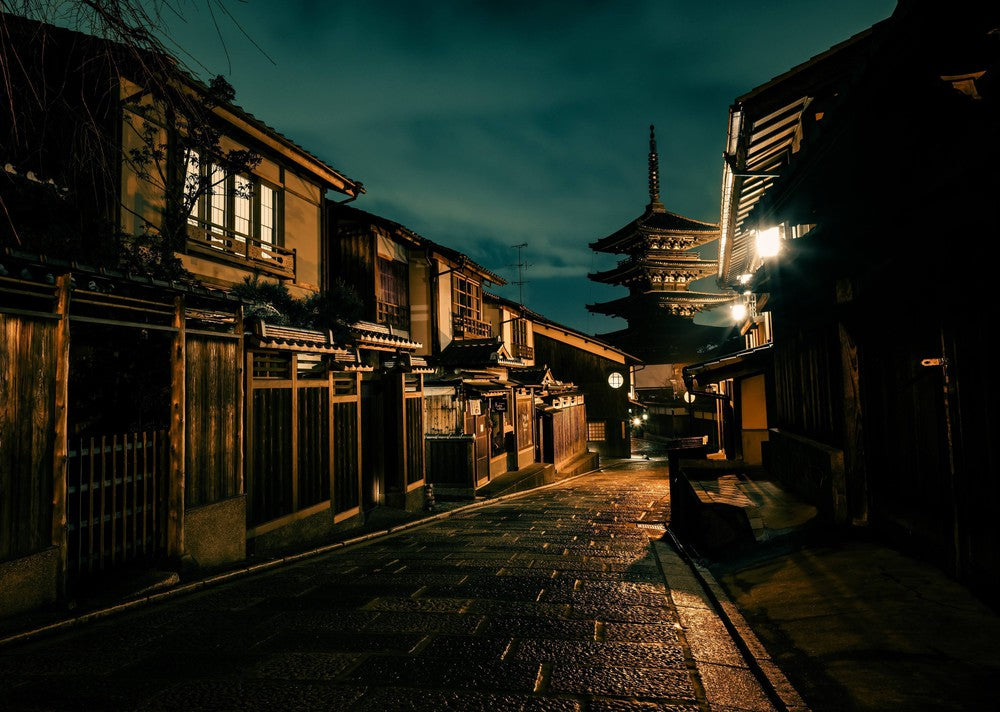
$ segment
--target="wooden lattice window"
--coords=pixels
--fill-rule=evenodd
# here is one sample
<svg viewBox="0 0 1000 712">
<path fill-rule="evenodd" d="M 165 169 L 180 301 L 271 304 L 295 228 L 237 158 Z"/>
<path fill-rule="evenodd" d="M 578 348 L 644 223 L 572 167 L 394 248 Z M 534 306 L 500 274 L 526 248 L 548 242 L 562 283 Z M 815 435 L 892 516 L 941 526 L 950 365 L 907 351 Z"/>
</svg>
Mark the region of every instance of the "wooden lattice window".
<svg viewBox="0 0 1000 712">
<path fill-rule="evenodd" d="M 453 278 L 453 312 L 455 316 L 466 317 L 477 320 L 482 320 L 482 296 L 481 285 L 461 275 L 456 274 Z"/>
<path fill-rule="evenodd" d="M 606 440 L 606 423 L 603 421 L 587 421 L 587 440 L 594 442 L 601 442 Z"/>
<path fill-rule="evenodd" d="M 253 375 L 254 379 L 291 379 L 291 358 L 290 354 L 267 352 L 256 352 L 253 356 Z"/>
<path fill-rule="evenodd" d="M 378 322 L 386 324 L 403 329 L 409 329 L 410 323 L 408 303 L 409 285 L 408 263 L 379 257 L 378 262 Z"/>
</svg>

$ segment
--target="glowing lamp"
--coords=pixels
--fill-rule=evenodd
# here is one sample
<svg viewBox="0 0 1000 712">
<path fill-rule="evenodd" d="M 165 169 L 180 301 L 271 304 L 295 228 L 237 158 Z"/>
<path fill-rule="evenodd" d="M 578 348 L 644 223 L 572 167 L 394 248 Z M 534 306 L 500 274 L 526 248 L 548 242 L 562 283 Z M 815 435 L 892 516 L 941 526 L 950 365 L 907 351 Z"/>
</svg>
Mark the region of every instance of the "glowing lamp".
<svg viewBox="0 0 1000 712">
<path fill-rule="evenodd" d="M 764 258 L 776 256 L 780 252 L 781 237 L 779 228 L 777 226 L 756 232 L 756 248 L 758 256 Z"/>
<path fill-rule="evenodd" d="M 649 417 L 647 413 L 643 413 L 642 416 L 641 415 L 643 421 L 647 421 Z"/>
<path fill-rule="evenodd" d="M 690 392 L 691 391 L 686 391 L 683 395 L 683 400 L 689 404 L 694 402 L 696 398 L 695 394 Z"/>
<path fill-rule="evenodd" d="M 633 426 L 638 427 L 642 424 L 642 420 L 638 417 L 634 417 L 632 421 Z"/>
<path fill-rule="evenodd" d="M 730 306 L 732 318 L 737 322 L 741 322 L 746 319 L 748 312 L 746 304 L 741 302 L 733 304 Z"/>
</svg>

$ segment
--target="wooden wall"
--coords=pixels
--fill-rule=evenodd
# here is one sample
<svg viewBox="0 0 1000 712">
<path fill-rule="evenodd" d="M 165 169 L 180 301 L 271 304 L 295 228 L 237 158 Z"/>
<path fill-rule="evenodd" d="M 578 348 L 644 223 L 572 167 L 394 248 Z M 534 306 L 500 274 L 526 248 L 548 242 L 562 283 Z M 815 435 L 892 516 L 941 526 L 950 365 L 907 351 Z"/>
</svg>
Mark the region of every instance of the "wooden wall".
<svg viewBox="0 0 1000 712">
<path fill-rule="evenodd" d="M 463 429 L 464 415 L 461 408 L 456 408 L 454 398 L 450 395 L 424 396 L 424 407 L 425 429 L 427 434 L 444 435 L 450 435 L 461 433 Z"/>
<path fill-rule="evenodd" d="M 797 325 L 777 318 L 774 354 L 775 404 L 776 426 L 835 447 L 842 446 L 841 413 L 842 401 L 840 388 L 841 380 L 840 345 L 836 324 L 813 325 L 804 320 Z"/>
<path fill-rule="evenodd" d="M 56 354 L 56 320 L 52 321 L 0 314 L 0 560 L 15 558 L 45 549 L 52 544 L 52 515 L 55 432 Z"/>
</svg>

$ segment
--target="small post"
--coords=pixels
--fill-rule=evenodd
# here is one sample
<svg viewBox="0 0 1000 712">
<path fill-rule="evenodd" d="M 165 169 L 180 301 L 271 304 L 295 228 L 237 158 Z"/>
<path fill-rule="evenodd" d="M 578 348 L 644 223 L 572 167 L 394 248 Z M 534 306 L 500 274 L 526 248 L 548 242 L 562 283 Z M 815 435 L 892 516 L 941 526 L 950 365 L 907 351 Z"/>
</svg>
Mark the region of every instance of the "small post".
<svg viewBox="0 0 1000 712">
<path fill-rule="evenodd" d="M 52 532 L 52 544 L 58 549 L 58 589 L 61 596 L 66 594 L 68 579 L 68 542 L 67 519 L 68 477 L 68 394 L 70 332 L 69 327 L 70 275 L 65 273 L 56 279 L 56 314 L 60 317 L 56 327 L 55 350 L 54 458 L 53 467 Z"/>
<path fill-rule="evenodd" d="M 186 371 L 185 307 L 183 295 L 175 298 L 175 307 L 173 325 L 176 329 L 171 350 L 172 395 L 171 402 L 171 417 L 169 431 L 169 461 L 167 491 L 167 555 L 179 561 L 184 552 L 184 533 L 183 529 L 185 477 L 185 429 Z"/>
</svg>

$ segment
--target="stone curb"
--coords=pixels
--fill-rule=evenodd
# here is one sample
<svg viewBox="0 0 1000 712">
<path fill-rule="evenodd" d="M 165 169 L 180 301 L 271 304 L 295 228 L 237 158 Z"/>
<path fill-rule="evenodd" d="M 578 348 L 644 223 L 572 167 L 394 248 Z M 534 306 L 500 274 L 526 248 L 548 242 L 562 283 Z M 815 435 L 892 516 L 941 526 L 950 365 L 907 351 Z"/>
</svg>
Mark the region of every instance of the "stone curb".
<svg viewBox="0 0 1000 712">
<path fill-rule="evenodd" d="M 709 570 L 692 559 L 672 530 L 668 526 L 666 532 L 673 547 L 697 578 L 714 610 L 724 625 L 767 695 L 781 712 L 810 712 L 808 706 L 772 659 L 745 619 Z"/>
<path fill-rule="evenodd" d="M 482 500 L 381 530 L 271 560 L 229 571 L 130 600 L 15 634 L 0 639 L 0 648 L 66 630 L 185 594 L 192 593 L 235 579 L 266 571 L 383 537 L 391 536 L 410 529 L 426 525 L 458 514 L 561 485 L 573 480 L 605 469 L 603 465 L 597 468 L 530 489 Z"/>
</svg>

